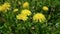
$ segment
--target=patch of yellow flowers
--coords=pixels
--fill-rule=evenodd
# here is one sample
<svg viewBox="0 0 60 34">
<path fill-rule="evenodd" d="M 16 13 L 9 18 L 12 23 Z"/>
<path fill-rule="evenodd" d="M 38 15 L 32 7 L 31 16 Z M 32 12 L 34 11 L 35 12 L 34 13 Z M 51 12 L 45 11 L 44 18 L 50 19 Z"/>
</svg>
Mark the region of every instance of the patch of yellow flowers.
<svg viewBox="0 0 60 34">
<path fill-rule="evenodd" d="M 21 14 L 19 14 L 15 17 L 17 17 L 17 19 L 25 21 L 29 18 L 26 16 L 30 16 L 32 14 L 30 10 L 25 9 L 21 11 Z M 45 22 L 46 20 L 45 16 L 41 13 L 36 13 L 38 14 L 34 14 L 32 18 L 34 18 L 32 20 L 36 22 Z M 29 3 L 27 2 L 26 1 L 23 5 L 23 8 L 25 8 L 29 7 Z M 45 11 L 48 11 L 48 7 L 47 6 L 43 6 L 43 8 L 41 8 Z"/>
<path fill-rule="evenodd" d="M 19 13 L 16 17 L 17 17 L 17 19 L 25 21 L 29 18 L 26 16 L 30 16 L 31 15 L 31 11 L 26 9 L 24 10 L 22 10 L 20 15 Z"/>
<path fill-rule="evenodd" d="M 17 17 L 17 19 L 25 21 L 29 18 L 26 16 L 30 16 L 32 14 L 30 10 L 26 9 L 25 9 L 21 11 L 21 14 L 19 14 L 15 17 Z M 26 3 L 23 3 L 23 8 L 28 8 L 29 7 L 29 3 L 28 2 L 24 2 Z"/>
<path fill-rule="evenodd" d="M 27 17 L 30 16 L 32 14 L 30 10 L 26 9 L 25 9 L 21 11 L 21 13 L 16 16 L 17 19 L 25 21 L 29 18 Z M 33 18 L 33 21 L 38 22 L 45 22 L 46 20 L 45 16 L 41 13 L 36 13 L 38 14 L 34 14 L 32 18 Z M 4 4 L 0 6 L 0 11 L 2 11 L 9 10 L 11 6 L 10 3 L 7 2 L 5 3 Z M 26 3 L 23 3 L 23 8 L 25 8 L 29 7 L 29 3 L 28 2 L 24 2 Z M 45 11 L 48 11 L 49 10 L 47 6 L 43 6 L 43 8 L 41 8 Z M 18 10 L 19 9 L 14 9 L 13 12 L 17 12 Z"/>
<path fill-rule="evenodd" d="M 11 6 L 10 7 L 10 3 L 7 2 L 5 3 L 4 4 L 0 6 L 0 11 L 2 11 L 9 10 Z"/>
<path fill-rule="evenodd" d="M 36 13 L 38 14 L 33 15 L 32 19 L 33 17 L 33 21 L 38 22 L 45 22 L 46 20 L 45 16 L 41 13 Z M 27 14 L 19 14 L 15 17 L 17 17 L 17 19 L 25 21 L 28 19 Z M 26 13 L 28 13 L 27 11 Z"/>
</svg>

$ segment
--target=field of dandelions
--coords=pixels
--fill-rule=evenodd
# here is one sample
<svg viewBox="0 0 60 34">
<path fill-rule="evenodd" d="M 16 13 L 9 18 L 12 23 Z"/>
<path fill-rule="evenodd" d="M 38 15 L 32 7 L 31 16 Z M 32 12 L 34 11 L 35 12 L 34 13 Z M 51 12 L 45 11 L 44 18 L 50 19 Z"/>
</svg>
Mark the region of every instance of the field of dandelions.
<svg viewBox="0 0 60 34">
<path fill-rule="evenodd" d="M 60 34 L 60 0 L 0 0 L 0 34 Z"/>
</svg>

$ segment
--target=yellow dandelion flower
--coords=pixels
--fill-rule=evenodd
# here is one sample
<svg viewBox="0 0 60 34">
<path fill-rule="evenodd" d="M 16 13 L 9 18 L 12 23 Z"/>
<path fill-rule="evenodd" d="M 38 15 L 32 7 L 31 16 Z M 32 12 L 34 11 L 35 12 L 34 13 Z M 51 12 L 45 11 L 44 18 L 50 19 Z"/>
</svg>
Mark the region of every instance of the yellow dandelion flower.
<svg viewBox="0 0 60 34">
<path fill-rule="evenodd" d="M 33 21 L 37 22 L 40 21 L 38 22 L 43 22 L 47 19 L 45 17 L 42 13 L 38 13 L 33 16 Z"/>
<path fill-rule="evenodd" d="M 29 7 L 29 3 L 27 2 L 26 1 L 23 5 L 23 8 L 25 8 Z"/>
<path fill-rule="evenodd" d="M 22 14 L 27 16 L 31 15 L 31 11 L 26 9 L 24 10 L 22 10 L 21 13 Z"/>
<path fill-rule="evenodd" d="M 18 10 L 19 9 L 14 9 L 13 12 L 17 12 Z"/>
<path fill-rule="evenodd" d="M 44 11 L 48 11 L 50 9 L 46 6 L 42 6 L 44 7 L 42 8 Z"/>
<path fill-rule="evenodd" d="M 5 3 L 3 4 L 1 9 L 3 9 L 1 11 L 9 10 L 10 8 L 10 4 L 9 3 Z"/>
<path fill-rule="evenodd" d="M 17 19 L 25 21 L 29 18 L 28 17 L 24 15 L 20 14 L 19 13 L 16 17 Z"/>
</svg>

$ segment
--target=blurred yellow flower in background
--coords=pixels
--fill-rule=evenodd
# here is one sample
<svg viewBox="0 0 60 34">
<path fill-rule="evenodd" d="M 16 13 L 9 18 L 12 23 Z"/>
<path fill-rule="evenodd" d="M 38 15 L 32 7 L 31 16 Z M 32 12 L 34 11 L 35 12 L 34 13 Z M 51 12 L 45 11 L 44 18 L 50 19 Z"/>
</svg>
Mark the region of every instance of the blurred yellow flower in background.
<svg viewBox="0 0 60 34">
<path fill-rule="evenodd" d="M 47 19 L 45 17 L 42 13 L 38 13 L 33 16 L 33 21 L 38 22 L 43 22 Z"/>
<path fill-rule="evenodd" d="M 2 6 L 2 10 L 9 10 L 11 6 L 10 7 L 10 3 L 6 2 L 8 3 L 4 3 Z"/>
<path fill-rule="evenodd" d="M 13 12 L 17 12 L 18 10 L 19 9 L 14 9 Z"/>
<path fill-rule="evenodd" d="M 28 17 L 24 15 L 20 14 L 19 13 L 16 17 L 17 19 L 25 21 L 29 18 Z"/>
<path fill-rule="evenodd" d="M 29 3 L 28 2 L 24 2 L 26 3 L 23 3 L 23 8 L 28 8 L 29 7 Z"/>
<path fill-rule="evenodd" d="M 3 11 L 11 9 L 10 8 L 10 3 L 6 2 L 8 3 L 4 3 L 4 4 L 0 6 L 0 11 Z"/>
<path fill-rule="evenodd" d="M 28 16 L 30 16 L 32 14 L 30 10 L 24 9 L 26 10 L 22 10 L 21 13 L 22 14 Z"/>
<path fill-rule="evenodd" d="M 44 11 L 48 11 L 50 9 L 46 6 L 42 6 L 44 7 L 42 8 Z"/>
</svg>

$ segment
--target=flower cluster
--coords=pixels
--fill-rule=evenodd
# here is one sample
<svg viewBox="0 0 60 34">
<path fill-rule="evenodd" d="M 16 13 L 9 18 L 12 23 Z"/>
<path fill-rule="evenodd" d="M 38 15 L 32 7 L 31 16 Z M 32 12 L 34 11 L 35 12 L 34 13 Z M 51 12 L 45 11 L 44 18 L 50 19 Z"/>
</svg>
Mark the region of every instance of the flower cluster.
<svg viewBox="0 0 60 34">
<path fill-rule="evenodd" d="M 28 19 L 28 17 L 26 17 L 31 15 L 31 11 L 30 11 L 26 9 L 24 10 L 23 10 L 20 12 L 22 13 L 17 15 L 17 19 L 22 20 L 24 21 Z"/>
<path fill-rule="evenodd" d="M 19 14 L 15 17 L 17 17 L 17 19 L 25 21 L 28 19 L 28 16 L 32 15 L 31 11 L 27 9 L 25 9 L 21 11 L 21 14 Z M 32 18 L 34 18 L 32 20 L 36 22 L 45 22 L 46 20 L 45 16 L 41 13 L 36 13 L 38 14 L 34 14 Z M 24 3 L 23 4 L 23 8 L 26 8 L 30 5 L 28 4 L 30 3 L 26 2 Z M 45 11 L 48 11 L 48 7 L 47 6 L 43 6 L 43 8 L 41 8 Z M 17 9 L 16 8 L 16 10 L 17 10 Z"/>
<path fill-rule="evenodd" d="M 17 19 L 25 21 L 29 18 L 27 17 L 30 16 L 32 14 L 30 10 L 26 9 L 20 11 L 22 12 L 16 16 L 17 18 Z M 28 2 L 24 2 L 26 3 L 23 3 L 23 8 L 28 8 L 29 7 L 29 3 Z"/>
<path fill-rule="evenodd" d="M 20 20 L 26 21 L 28 18 L 28 16 L 32 15 L 32 12 L 26 8 L 29 8 L 29 3 L 28 2 L 24 2 L 22 6 L 24 6 L 22 7 L 26 9 L 22 9 L 20 14 L 19 14 L 15 17 Z M 36 22 L 44 22 L 46 20 L 45 16 L 41 13 L 36 13 L 38 14 L 34 14 L 32 18 L 34 18 L 32 20 Z M 0 11 L 4 11 L 9 10 L 11 6 L 10 3 L 7 2 L 5 3 L 4 4 L 0 6 Z M 43 6 L 42 8 L 44 11 L 48 11 L 49 10 L 47 6 Z M 17 12 L 18 10 L 18 8 L 17 8 L 13 10 L 13 12 Z"/>
</svg>

